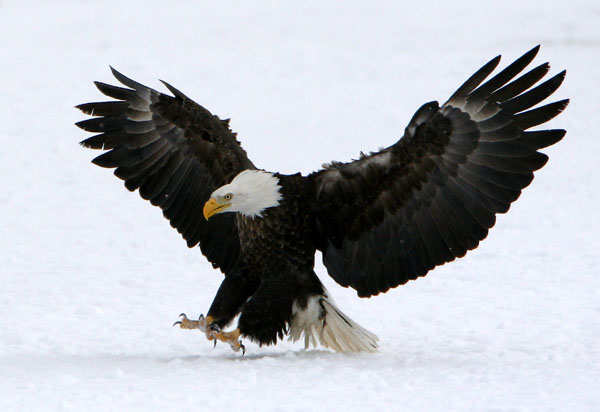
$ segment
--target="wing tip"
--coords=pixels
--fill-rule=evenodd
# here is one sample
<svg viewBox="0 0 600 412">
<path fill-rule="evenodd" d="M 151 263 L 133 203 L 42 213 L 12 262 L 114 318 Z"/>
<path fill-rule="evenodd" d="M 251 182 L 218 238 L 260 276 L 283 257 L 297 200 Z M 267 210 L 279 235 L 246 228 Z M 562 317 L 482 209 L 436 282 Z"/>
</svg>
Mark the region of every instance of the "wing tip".
<svg viewBox="0 0 600 412">
<path fill-rule="evenodd" d="M 537 55 L 541 47 L 541 44 L 538 44 L 523 55 L 526 55 L 533 54 L 532 59 Z"/>
<path fill-rule="evenodd" d="M 126 76 L 120 72 L 110 65 L 109 65 L 112 75 L 122 84 L 129 87 L 137 92 L 147 92 L 150 88 Z"/>
<path fill-rule="evenodd" d="M 91 164 L 92 163 L 100 167 L 107 168 L 112 168 L 116 167 L 113 162 L 109 160 L 110 154 L 112 152 L 107 152 L 103 154 L 98 156 L 91 160 Z"/>
<path fill-rule="evenodd" d="M 93 115 L 93 111 L 92 113 L 88 108 L 89 108 L 89 104 L 85 103 L 83 104 L 81 104 L 74 106 L 74 108 L 79 110 L 85 114 L 89 115 Z M 77 126 L 77 123 L 76 124 Z"/>
<path fill-rule="evenodd" d="M 127 79 L 128 79 L 127 77 L 117 70 L 111 65 L 109 65 L 110 70 L 113 76 L 119 81 L 124 84 L 126 84 L 121 81 L 122 78 Z"/>
<path fill-rule="evenodd" d="M 95 147 L 88 142 L 89 138 L 83 140 L 78 143 L 79 145 L 85 148 L 91 149 L 95 149 L 98 147 Z"/>
<path fill-rule="evenodd" d="M 556 129 L 556 142 L 560 141 L 566 135 L 567 131 L 564 129 Z"/>
<path fill-rule="evenodd" d="M 180 98 L 184 100 L 192 100 L 176 88 L 167 82 L 163 80 L 159 80 L 172 94 L 176 97 Z"/>
<path fill-rule="evenodd" d="M 566 78 L 567 70 L 563 70 L 560 72 L 551 79 L 551 80 L 556 82 L 557 84 L 555 91 L 558 87 L 560 87 Z"/>
<path fill-rule="evenodd" d="M 110 91 L 114 89 L 118 89 L 118 87 L 99 81 L 94 81 L 93 83 L 100 92 L 110 97 Z M 122 99 L 116 99 L 119 100 L 124 100 Z"/>
<path fill-rule="evenodd" d="M 557 113 L 553 116 L 556 116 L 563 112 L 569 104 L 570 103 L 570 99 L 569 98 L 565 98 L 565 99 L 560 100 L 550 104 L 554 105 L 556 107 Z"/>
<path fill-rule="evenodd" d="M 90 119 L 86 119 L 84 120 L 79 121 L 75 123 L 74 123 L 77 127 L 85 131 L 89 131 L 87 127 L 87 123 L 88 124 Z"/>
</svg>

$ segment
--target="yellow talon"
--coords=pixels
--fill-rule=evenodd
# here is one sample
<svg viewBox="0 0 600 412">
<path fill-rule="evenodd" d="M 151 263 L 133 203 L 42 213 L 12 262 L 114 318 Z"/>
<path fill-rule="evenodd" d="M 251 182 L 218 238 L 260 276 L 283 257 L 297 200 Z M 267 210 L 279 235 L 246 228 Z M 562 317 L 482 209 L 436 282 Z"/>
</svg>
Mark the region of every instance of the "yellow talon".
<svg viewBox="0 0 600 412">
<path fill-rule="evenodd" d="M 183 312 L 180 316 L 181 320 L 175 322 L 172 326 L 178 325 L 183 329 L 198 329 L 207 333 L 209 325 L 213 323 L 213 318 L 210 316 L 205 317 L 201 315 L 198 320 L 189 320 Z"/>
<path fill-rule="evenodd" d="M 214 319 L 210 316 L 205 317 L 201 314 L 198 320 L 189 320 L 183 312 L 180 316 L 180 320 L 175 322 L 172 326 L 179 325 L 180 328 L 189 330 L 194 329 L 198 329 L 205 333 L 207 339 L 214 341 L 216 346 L 217 339 L 230 345 L 231 349 L 237 352 L 241 349 L 243 355 L 245 352 L 245 348 L 240 339 L 239 340 L 241 333 L 239 328 L 229 332 L 221 331 L 217 325 L 213 325 Z"/>
<path fill-rule="evenodd" d="M 229 332 L 219 331 L 214 333 L 214 337 L 224 342 L 230 343 L 231 341 L 235 341 L 239 340 L 240 332 L 239 328 Z"/>
<path fill-rule="evenodd" d="M 241 334 L 240 329 L 238 328 L 230 332 L 216 331 L 213 333 L 213 337 L 224 342 L 229 344 L 232 349 L 237 352 L 241 349 L 243 353 L 241 354 L 245 354 L 245 347 L 239 338 Z"/>
</svg>

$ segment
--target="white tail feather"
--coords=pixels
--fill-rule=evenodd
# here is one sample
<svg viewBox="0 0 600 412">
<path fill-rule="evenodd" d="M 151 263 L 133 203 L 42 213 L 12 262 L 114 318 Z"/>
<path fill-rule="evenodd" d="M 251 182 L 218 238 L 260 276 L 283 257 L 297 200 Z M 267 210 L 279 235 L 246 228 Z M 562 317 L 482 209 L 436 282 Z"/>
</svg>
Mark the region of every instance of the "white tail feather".
<svg viewBox="0 0 600 412">
<path fill-rule="evenodd" d="M 303 337 L 306 349 L 312 344 L 315 348 L 318 342 L 323 346 L 339 352 L 358 352 L 362 351 L 375 352 L 378 346 L 378 337 L 356 323 L 338 309 L 326 292 L 321 296 L 313 296 L 308 299 L 306 307 L 302 308 L 295 302 L 293 308 L 294 317 L 290 326 L 290 340 L 297 341 Z"/>
</svg>

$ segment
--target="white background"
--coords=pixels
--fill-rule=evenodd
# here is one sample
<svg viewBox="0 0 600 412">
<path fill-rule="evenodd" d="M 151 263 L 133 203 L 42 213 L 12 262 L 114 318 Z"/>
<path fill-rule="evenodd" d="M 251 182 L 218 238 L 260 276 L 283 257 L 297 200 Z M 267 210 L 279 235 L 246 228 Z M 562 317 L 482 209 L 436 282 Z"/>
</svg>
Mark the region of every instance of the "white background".
<svg viewBox="0 0 600 412">
<path fill-rule="evenodd" d="M 0 410 L 362 410 L 591 411 L 600 409 L 599 181 L 598 70 L 600 63 L 600 8 L 595 1 L 422 2 L 310 1 L 146 2 L 140 1 L 12 1 L 0 2 Z M 381 337 L 377 354 L 338 354 L 286 342 L 262 348 L 248 342 L 243 359 L 221 343 L 215 348 L 199 333 L 170 327 L 181 311 L 195 316 L 206 311 L 222 278 L 195 249 L 189 250 L 158 210 L 125 189 L 110 171 L 89 164 L 96 153 L 76 144 L 89 136 L 72 125 L 85 118 L 73 105 L 103 99 L 91 81 L 113 82 L 108 65 L 143 83 L 164 90 L 157 78 L 166 80 L 222 118 L 229 117 L 252 161 L 269 171 L 308 173 L 329 160 L 346 160 L 397 140 L 414 111 L 425 101 L 446 99 L 474 70 L 500 52 L 504 65 L 539 43 L 543 45 L 536 63 L 551 61 L 553 74 L 568 68 L 567 80 L 554 98 L 572 97 L 571 106 L 548 126 L 569 130 L 563 142 L 545 150 L 551 159 L 478 249 L 420 279 L 370 300 L 359 299 L 353 291 L 333 284 L 319 260 L 316 270 L 344 312 Z"/>
</svg>

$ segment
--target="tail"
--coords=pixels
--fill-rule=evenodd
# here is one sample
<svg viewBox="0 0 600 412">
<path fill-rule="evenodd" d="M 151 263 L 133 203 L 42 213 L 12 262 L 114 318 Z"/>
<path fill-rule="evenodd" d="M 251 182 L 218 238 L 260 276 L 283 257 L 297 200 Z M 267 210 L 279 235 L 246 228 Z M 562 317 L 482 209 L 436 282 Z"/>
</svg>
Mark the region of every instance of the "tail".
<svg viewBox="0 0 600 412">
<path fill-rule="evenodd" d="M 318 342 L 324 347 L 333 349 L 337 352 L 376 352 L 378 347 L 378 337 L 353 321 L 339 309 L 325 291 L 323 295 L 317 295 L 309 297 L 305 308 L 300 308 L 295 302 L 293 310 L 294 315 L 290 327 L 290 335 L 289 339 L 295 342 L 304 337 L 305 348 L 308 349 L 311 343 L 315 348 Z"/>
</svg>

